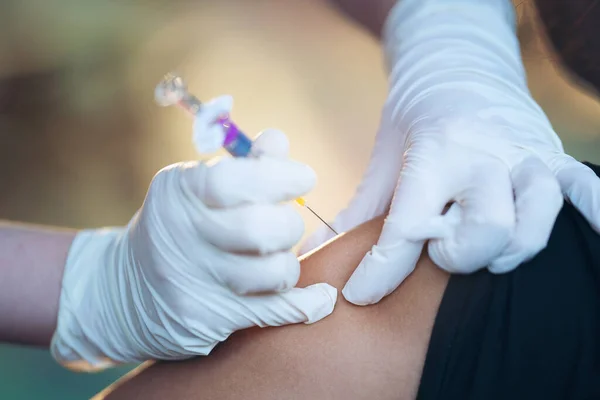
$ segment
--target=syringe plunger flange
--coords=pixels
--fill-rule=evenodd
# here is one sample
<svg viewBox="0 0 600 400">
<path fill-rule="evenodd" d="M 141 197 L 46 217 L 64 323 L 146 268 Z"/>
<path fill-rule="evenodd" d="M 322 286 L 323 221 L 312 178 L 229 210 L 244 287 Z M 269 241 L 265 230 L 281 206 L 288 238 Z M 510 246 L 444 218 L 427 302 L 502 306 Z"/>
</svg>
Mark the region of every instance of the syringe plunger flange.
<svg viewBox="0 0 600 400">
<path fill-rule="evenodd" d="M 173 74 L 167 74 L 159 84 L 155 87 L 155 99 L 158 104 L 162 106 L 167 106 L 178 105 L 194 116 L 200 111 L 202 104 L 200 100 L 188 92 L 186 84 L 182 78 Z"/>
<path fill-rule="evenodd" d="M 167 74 L 159 84 L 155 87 L 155 101 L 162 106 L 170 106 L 178 103 L 184 99 L 188 93 L 187 92 L 187 86 L 181 77 L 173 74 Z"/>
</svg>

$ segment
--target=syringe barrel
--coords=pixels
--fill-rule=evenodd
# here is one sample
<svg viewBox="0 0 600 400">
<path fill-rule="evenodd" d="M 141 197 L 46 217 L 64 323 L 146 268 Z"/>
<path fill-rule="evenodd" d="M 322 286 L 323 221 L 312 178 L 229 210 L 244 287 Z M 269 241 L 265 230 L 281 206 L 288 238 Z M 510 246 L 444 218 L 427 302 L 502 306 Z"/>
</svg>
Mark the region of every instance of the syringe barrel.
<svg viewBox="0 0 600 400">
<path fill-rule="evenodd" d="M 252 140 L 246 135 L 230 120 L 228 116 L 221 116 L 216 122 L 221 125 L 225 132 L 225 136 L 223 146 L 233 157 L 246 157 L 250 155 L 252 147 Z"/>
<path fill-rule="evenodd" d="M 169 73 L 159 84 L 155 90 L 155 98 L 158 103 L 163 106 L 168 106 L 176 104 L 195 117 L 202 107 L 201 101 L 196 97 L 187 91 L 186 85 L 180 77 Z M 223 129 L 225 134 L 222 145 L 233 157 L 250 157 L 253 143 L 251 139 L 246 135 L 230 120 L 228 115 L 224 115 L 215 120 Z M 336 234 L 338 233 L 318 215 L 313 209 L 308 206 L 303 198 L 299 198 L 294 201 L 301 206 L 305 207 L 326 225 Z"/>
<path fill-rule="evenodd" d="M 223 115 L 214 122 L 217 123 L 223 128 L 225 135 L 222 145 L 233 157 L 246 157 L 250 155 L 252 146 L 252 140 L 241 131 L 230 119 L 228 115 Z M 203 103 L 195 96 L 187 92 L 179 102 L 178 100 L 178 105 L 194 117 L 201 109 Z"/>
</svg>

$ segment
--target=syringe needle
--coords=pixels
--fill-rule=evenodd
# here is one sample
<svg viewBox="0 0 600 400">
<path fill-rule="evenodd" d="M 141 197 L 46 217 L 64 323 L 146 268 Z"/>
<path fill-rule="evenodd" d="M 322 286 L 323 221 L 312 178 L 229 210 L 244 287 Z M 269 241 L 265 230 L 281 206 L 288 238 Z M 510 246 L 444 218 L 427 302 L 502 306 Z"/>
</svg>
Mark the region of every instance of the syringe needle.
<svg viewBox="0 0 600 400">
<path fill-rule="evenodd" d="M 324 224 L 334 233 L 338 236 L 338 232 L 333 229 L 328 223 L 315 212 L 308 204 L 304 203 L 304 206 L 314 215 Z"/>
<path fill-rule="evenodd" d="M 202 104 L 198 98 L 189 92 L 182 78 L 172 74 L 167 74 L 161 82 L 157 86 L 155 90 L 155 100 L 162 106 L 178 105 L 192 115 L 196 115 L 200 111 Z M 228 116 L 224 116 L 217 121 L 227 133 L 222 146 L 234 157 L 249 157 L 252 145 L 251 139 L 241 132 Z M 312 209 L 307 205 L 305 199 L 301 197 L 294 200 L 301 206 L 305 207 L 322 222 L 333 232 L 337 235 L 339 234 L 322 218 Z"/>
</svg>

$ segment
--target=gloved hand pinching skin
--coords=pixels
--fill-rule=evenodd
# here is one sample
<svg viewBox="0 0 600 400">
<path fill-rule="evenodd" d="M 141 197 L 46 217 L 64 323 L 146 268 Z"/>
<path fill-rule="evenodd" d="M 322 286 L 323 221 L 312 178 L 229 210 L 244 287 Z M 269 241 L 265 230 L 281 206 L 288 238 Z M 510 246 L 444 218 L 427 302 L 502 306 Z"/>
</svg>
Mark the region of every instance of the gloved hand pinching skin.
<svg viewBox="0 0 600 400">
<path fill-rule="evenodd" d="M 291 249 L 304 233 L 303 220 L 291 204 L 281 204 L 307 193 L 315 185 L 315 174 L 308 166 L 288 159 L 286 138 L 280 131 L 267 131 L 256 140 L 254 147 L 261 155 L 255 158 L 240 159 L 224 158 L 208 164 L 197 162 L 175 164 L 160 171 L 154 178 L 142 207 L 125 228 L 83 231 L 76 238 L 69 253 L 63 281 L 57 329 L 51 345 L 52 355 L 62 364 L 77 369 L 101 368 L 115 363 L 138 362 L 151 359 L 182 359 L 197 355 L 205 355 L 235 331 L 254 326 L 276 326 L 294 323 L 312 323 L 330 315 L 336 302 L 337 290 L 324 282 L 305 288 L 294 288 L 300 273 L 299 263 Z"/>
<path fill-rule="evenodd" d="M 600 181 L 589 168 L 565 154 L 560 140 L 543 112 L 529 94 L 516 35 L 512 3 L 507 0 L 401 0 L 392 11 L 385 26 L 385 50 L 390 70 L 390 89 L 369 167 L 350 205 L 336 217 L 332 227 L 343 232 L 390 209 L 379 241 L 365 257 L 345 286 L 343 293 L 348 301 L 361 305 L 376 303 L 397 288 L 412 271 L 427 239 L 429 255 L 438 266 L 452 273 L 468 273 L 486 267 L 493 273 L 507 273 L 535 255 L 545 247 L 565 196 L 582 213 L 596 230 L 600 230 Z M 328 233 L 321 229 L 303 246 L 304 252 L 327 238 Z M 441 215 L 446 204 L 453 204 L 447 214 Z"/>
</svg>

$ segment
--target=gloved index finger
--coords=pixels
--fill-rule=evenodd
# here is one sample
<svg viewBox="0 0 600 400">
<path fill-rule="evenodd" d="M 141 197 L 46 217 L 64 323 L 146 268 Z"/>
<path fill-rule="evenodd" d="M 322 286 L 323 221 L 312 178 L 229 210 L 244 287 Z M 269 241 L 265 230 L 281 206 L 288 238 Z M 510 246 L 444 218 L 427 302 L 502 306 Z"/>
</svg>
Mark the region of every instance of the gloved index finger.
<svg viewBox="0 0 600 400">
<path fill-rule="evenodd" d="M 201 165 L 186 171 L 186 183 L 190 185 L 191 189 L 203 203 L 210 207 L 217 208 L 228 208 L 247 204 L 268 203 L 275 203 L 292 200 L 309 192 L 314 186 L 316 182 L 316 174 L 311 168 L 304 164 L 288 159 L 279 159 L 265 156 L 258 158 L 224 158 L 212 166 Z"/>
<path fill-rule="evenodd" d="M 245 307 L 249 311 L 247 327 L 258 326 L 262 327 L 269 326 L 280 326 L 300 323 L 311 324 L 325 318 L 333 312 L 337 299 L 337 289 L 326 283 L 317 283 L 304 288 L 293 288 L 285 292 L 269 295 L 244 297 L 242 301 Z"/>
<path fill-rule="evenodd" d="M 406 232 L 419 224 L 429 220 L 434 216 L 440 214 L 447 200 L 439 190 L 440 186 L 434 182 L 438 179 L 432 175 L 429 180 L 422 176 L 408 176 L 403 173 L 389 214 L 386 220 L 378 242 L 364 258 L 346 284 L 342 292 L 347 301 L 359 305 L 366 305 L 376 303 L 395 290 L 414 269 L 424 246 L 425 241 L 418 241 L 408 240 Z"/>
</svg>

